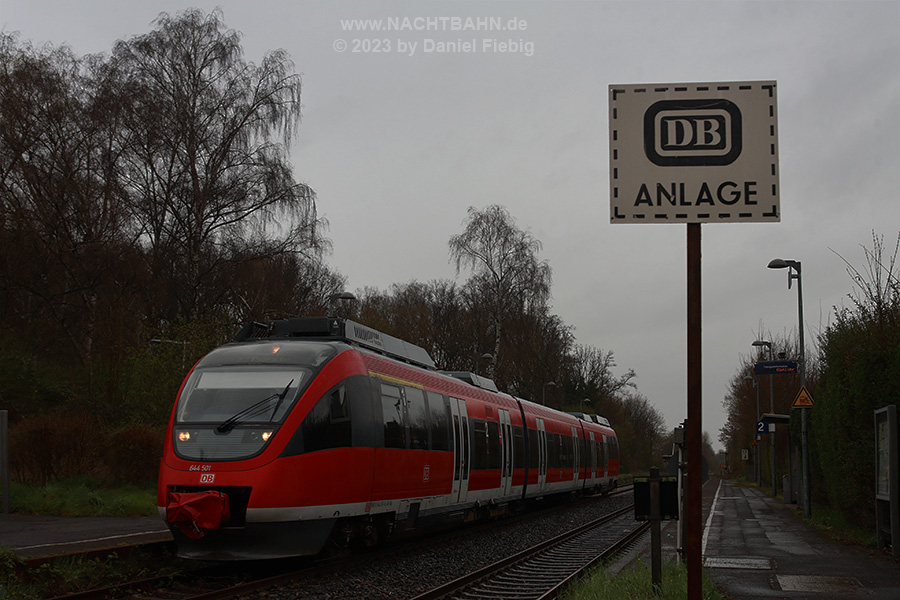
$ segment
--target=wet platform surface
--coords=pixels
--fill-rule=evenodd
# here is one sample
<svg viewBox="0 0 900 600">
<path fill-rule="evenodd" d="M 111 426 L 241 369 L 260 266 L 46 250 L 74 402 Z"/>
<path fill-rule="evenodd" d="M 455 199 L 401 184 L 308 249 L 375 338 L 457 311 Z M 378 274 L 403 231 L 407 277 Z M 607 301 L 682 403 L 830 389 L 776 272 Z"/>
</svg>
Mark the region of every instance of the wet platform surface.
<svg viewBox="0 0 900 600">
<path fill-rule="evenodd" d="M 157 517 L 62 517 L 19 515 L 0 515 L 0 548 L 12 550 L 15 554 L 24 558 L 43 557 L 111 548 L 130 544 L 171 541 L 172 537 L 164 521 Z"/>
<path fill-rule="evenodd" d="M 837 543 L 827 538 L 796 515 L 793 506 L 784 504 L 765 495 L 756 488 L 741 486 L 728 481 L 710 480 L 704 487 L 704 566 L 717 584 L 728 593 L 732 600 L 771 598 L 828 600 L 860 598 L 876 599 L 900 599 L 900 561 L 877 551 Z"/>
<path fill-rule="evenodd" d="M 881 552 L 842 544 L 828 539 L 796 514 L 794 505 L 786 505 L 765 495 L 756 488 L 739 485 L 726 480 L 711 479 L 703 486 L 703 568 L 731 600 L 753 600 L 766 599 L 807 600 L 900 600 L 900 561 Z M 675 560 L 677 543 L 676 521 L 663 523 L 662 536 L 663 560 Z M 637 552 L 649 561 L 649 535 Z M 618 569 L 625 568 L 633 557 L 617 565 Z"/>
</svg>

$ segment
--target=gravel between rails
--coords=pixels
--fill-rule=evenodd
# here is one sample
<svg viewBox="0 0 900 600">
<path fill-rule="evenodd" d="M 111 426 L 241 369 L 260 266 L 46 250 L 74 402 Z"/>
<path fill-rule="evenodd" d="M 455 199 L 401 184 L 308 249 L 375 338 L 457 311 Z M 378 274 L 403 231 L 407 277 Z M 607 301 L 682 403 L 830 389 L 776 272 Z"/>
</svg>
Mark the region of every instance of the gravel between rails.
<svg viewBox="0 0 900 600">
<path fill-rule="evenodd" d="M 609 498 L 598 498 L 585 504 L 560 506 L 557 510 L 544 512 L 539 520 L 512 524 L 506 527 L 491 528 L 482 535 L 474 535 L 454 545 L 426 549 L 415 555 L 374 562 L 362 567 L 335 570 L 329 577 L 295 582 L 240 596 L 241 600 L 374 600 L 383 599 L 406 600 L 447 582 L 595 519 L 632 502 L 631 493 Z"/>
</svg>

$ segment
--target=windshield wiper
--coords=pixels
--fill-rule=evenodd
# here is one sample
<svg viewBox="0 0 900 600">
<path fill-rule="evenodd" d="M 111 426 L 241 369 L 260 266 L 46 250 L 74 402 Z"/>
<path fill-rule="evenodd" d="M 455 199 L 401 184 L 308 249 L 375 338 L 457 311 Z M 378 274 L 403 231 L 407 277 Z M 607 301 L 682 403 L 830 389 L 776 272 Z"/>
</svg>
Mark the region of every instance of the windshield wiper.
<svg viewBox="0 0 900 600">
<path fill-rule="evenodd" d="M 216 431 L 223 434 L 231 431 L 235 426 L 241 422 L 265 412 L 270 401 L 277 398 L 275 410 L 269 420 L 271 422 L 293 383 L 294 379 L 290 381 L 281 393 L 271 395 L 241 411 L 237 413 L 216 427 Z"/>
</svg>

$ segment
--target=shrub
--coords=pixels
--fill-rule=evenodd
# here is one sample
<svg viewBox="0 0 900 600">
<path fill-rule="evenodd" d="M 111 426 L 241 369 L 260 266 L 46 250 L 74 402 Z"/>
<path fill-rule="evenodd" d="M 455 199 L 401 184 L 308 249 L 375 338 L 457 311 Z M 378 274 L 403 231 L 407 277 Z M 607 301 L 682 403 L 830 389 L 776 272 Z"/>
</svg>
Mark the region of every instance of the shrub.
<svg viewBox="0 0 900 600">
<path fill-rule="evenodd" d="M 61 411 L 55 411 L 46 414 L 31 416 L 10 427 L 9 436 L 9 452 L 10 472 L 18 481 L 43 484 L 53 479 L 81 476 L 102 477 L 104 468 L 100 460 L 100 449 L 103 443 L 102 436 L 95 421 L 84 414 L 71 414 Z"/>
<path fill-rule="evenodd" d="M 129 484 L 137 486 L 153 485 L 157 478 L 160 458 L 162 456 L 164 429 L 144 424 L 136 424 L 122 427 L 109 435 L 106 441 L 106 459 L 114 484 Z"/>
</svg>

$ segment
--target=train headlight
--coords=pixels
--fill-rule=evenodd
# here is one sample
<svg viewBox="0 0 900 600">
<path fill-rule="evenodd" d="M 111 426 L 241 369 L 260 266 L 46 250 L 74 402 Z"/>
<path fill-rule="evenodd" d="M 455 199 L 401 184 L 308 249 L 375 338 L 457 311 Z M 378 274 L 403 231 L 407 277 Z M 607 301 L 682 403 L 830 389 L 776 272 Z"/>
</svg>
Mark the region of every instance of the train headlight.
<svg viewBox="0 0 900 600">
<path fill-rule="evenodd" d="M 182 442 L 189 442 L 191 438 L 191 435 L 189 431 L 179 431 L 177 435 L 179 441 Z"/>
<path fill-rule="evenodd" d="M 267 442 L 271 436 L 273 432 L 271 431 L 263 431 L 261 435 L 263 442 Z"/>
</svg>

